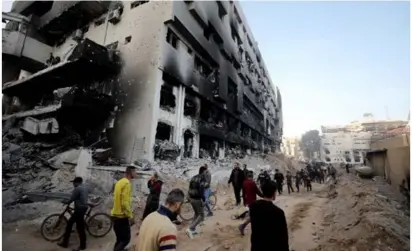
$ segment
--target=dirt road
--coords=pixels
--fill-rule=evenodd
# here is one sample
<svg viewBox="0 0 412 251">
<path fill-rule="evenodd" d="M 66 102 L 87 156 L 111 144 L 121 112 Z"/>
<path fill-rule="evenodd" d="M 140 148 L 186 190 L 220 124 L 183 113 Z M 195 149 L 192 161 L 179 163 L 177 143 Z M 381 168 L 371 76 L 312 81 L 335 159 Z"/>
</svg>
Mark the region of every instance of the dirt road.
<svg viewBox="0 0 412 251">
<path fill-rule="evenodd" d="M 186 224 L 179 227 L 178 246 L 178 250 L 183 251 L 217 251 L 224 250 L 243 251 L 250 250 L 250 225 L 246 230 L 245 237 L 241 237 L 236 227 L 242 222 L 237 220 L 232 220 L 231 216 L 235 214 L 239 209 L 233 207 L 233 196 L 230 189 L 219 190 L 218 203 L 214 217 L 208 217 L 200 229 L 201 234 L 191 241 L 185 234 Z M 275 203 L 285 211 L 289 227 L 291 247 L 297 251 L 302 251 L 309 250 L 317 246 L 317 241 L 322 218 L 322 214 L 321 207 L 326 200 L 317 196 L 318 191 L 322 189 L 322 185 L 314 184 L 314 192 L 308 192 L 294 193 L 291 195 L 281 195 L 276 199 Z M 22 225 L 11 225 L 3 226 L 3 250 L 23 251 L 27 250 L 34 251 L 60 251 L 65 250 L 55 246 L 57 244 L 48 242 L 42 239 L 39 232 L 40 221 Z M 100 239 L 89 237 L 88 242 L 88 250 L 104 250 L 110 251 L 114 242 L 114 234 L 111 233 L 107 236 Z M 74 232 L 71 243 L 73 248 L 77 246 L 77 234 Z M 134 233 L 138 230 L 134 228 Z"/>
</svg>

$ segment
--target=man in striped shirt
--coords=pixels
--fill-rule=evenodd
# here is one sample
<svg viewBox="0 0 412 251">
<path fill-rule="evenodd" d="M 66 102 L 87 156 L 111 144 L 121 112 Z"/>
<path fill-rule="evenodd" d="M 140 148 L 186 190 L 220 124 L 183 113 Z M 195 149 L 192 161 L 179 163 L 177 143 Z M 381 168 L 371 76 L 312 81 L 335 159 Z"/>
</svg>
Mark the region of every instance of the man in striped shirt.
<svg viewBox="0 0 412 251">
<path fill-rule="evenodd" d="M 142 223 L 137 241 L 137 251 L 176 251 L 176 242 L 177 230 L 172 221 L 179 212 L 184 199 L 184 194 L 182 190 L 178 189 L 173 189 L 168 195 L 165 202 L 165 205 L 160 206 L 158 210 L 148 215 Z"/>
</svg>

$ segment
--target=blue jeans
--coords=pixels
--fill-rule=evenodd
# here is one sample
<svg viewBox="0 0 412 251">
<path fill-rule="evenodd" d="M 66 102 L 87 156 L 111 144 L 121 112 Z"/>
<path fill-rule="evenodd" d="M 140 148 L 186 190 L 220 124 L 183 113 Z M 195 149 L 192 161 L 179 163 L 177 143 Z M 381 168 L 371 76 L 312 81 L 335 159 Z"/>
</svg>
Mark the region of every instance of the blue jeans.
<svg viewBox="0 0 412 251">
<path fill-rule="evenodd" d="M 209 198 L 211 193 L 211 189 L 210 188 L 206 188 L 204 192 L 205 202 L 205 207 L 208 212 L 208 213 L 212 212 L 210 205 Z"/>
</svg>

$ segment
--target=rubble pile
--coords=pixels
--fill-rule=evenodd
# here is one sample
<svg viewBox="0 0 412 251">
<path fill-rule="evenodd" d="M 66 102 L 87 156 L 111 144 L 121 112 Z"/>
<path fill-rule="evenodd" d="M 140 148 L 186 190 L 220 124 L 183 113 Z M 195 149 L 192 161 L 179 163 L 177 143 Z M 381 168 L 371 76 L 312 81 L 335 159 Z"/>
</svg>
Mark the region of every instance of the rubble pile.
<svg viewBox="0 0 412 251">
<path fill-rule="evenodd" d="M 318 250 L 368 250 L 372 251 L 377 250 L 395 250 L 400 251 L 409 249 L 410 234 L 409 229 L 410 219 L 408 210 L 399 202 L 393 187 L 384 182 L 369 180 L 362 180 L 353 176 L 341 176 L 336 187 L 337 194 L 331 198 L 324 210 L 324 231 L 325 235 Z"/>
<path fill-rule="evenodd" d="M 104 199 L 101 210 L 107 210 L 112 202 L 111 194 L 114 182 L 122 176 L 124 168 L 117 159 L 113 158 L 111 148 L 101 148 L 106 142 L 98 142 L 86 148 L 82 147 L 84 143 L 79 135 L 66 128 L 61 129 L 58 137 L 38 137 L 34 138 L 21 129 L 23 121 L 9 119 L 4 122 L 7 131 L 3 131 L 3 222 L 11 222 L 17 220 L 31 220 L 52 213 L 61 211 L 63 206 L 56 198 L 41 201 L 32 199 L 31 195 L 37 198 L 39 194 L 47 196 L 55 194 L 70 194 L 73 188 L 71 181 L 75 176 L 81 176 L 86 180 L 92 196 L 98 196 Z M 142 158 L 134 163 L 138 168 L 138 178 L 135 182 L 134 200 L 141 203 L 134 203 L 136 211 L 139 207 L 144 206 L 143 202 L 148 192 L 146 185 L 149 178 L 156 170 L 164 182 L 162 193 L 163 198 L 172 189 L 177 187 L 187 190 L 187 181 L 196 174 L 201 165 L 208 164 L 212 174 L 212 179 L 215 184 L 226 183 L 235 162 L 247 165 L 248 169 L 258 172 L 262 169 L 270 170 L 279 169 L 283 172 L 296 169 L 296 165 L 282 155 L 274 154 L 256 154 L 246 155 L 241 158 L 233 158 L 239 155 L 230 155 L 223 159 L 217 159 L 205 158 L 201 159 L 183 158 L 178 157 L 180 152 L 177 146 L 169 143 L 158 141 L 156 145 L 157 149 L 156 153 L 162 157 L 152 163 Z"/>
</svg>

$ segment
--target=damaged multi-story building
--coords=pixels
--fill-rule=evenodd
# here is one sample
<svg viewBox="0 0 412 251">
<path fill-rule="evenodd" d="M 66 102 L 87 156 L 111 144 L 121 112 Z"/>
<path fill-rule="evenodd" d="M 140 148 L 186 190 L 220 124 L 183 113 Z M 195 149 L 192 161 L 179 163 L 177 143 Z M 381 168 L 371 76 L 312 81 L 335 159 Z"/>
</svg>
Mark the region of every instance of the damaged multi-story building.
<svg viewBox="0 0 412 251">
<path fill-rule="evenodd" d="M 169 143 L 177 148 L 180 157 L 205 157 L 221 158 L 234 149 L 245 152 L 252 151 L 279 151 L 282 135 L 282 104 L 280 91 L 272 83 L 256 42 L 247 23 L 239 2 L 231 1 L 15 1 L 9 13 L 3 13 L 2 19 L 6 24 L 3 29 L 3 121 L 12 117 L 24 121 L 24 125 L 36 124 L 33 134 L 59 134 L 65 127 L 75 131 L 84 141 L 85 146 L 106 137 L 117 156 L 129 161 L 142 158 L 152 160 L 157 155 L 176 149 L 160 147 Z"/>
</svg>

